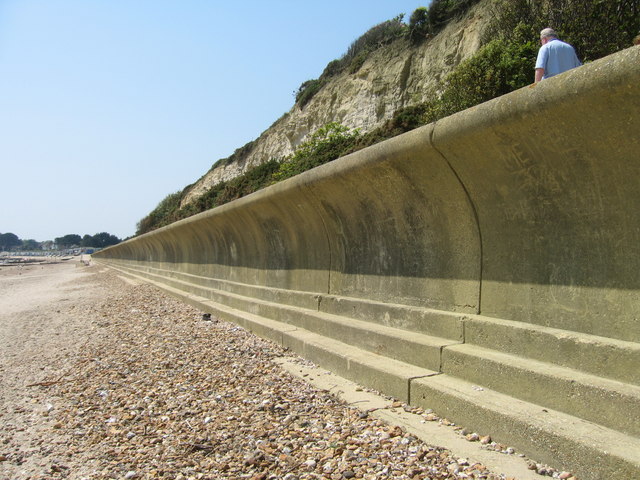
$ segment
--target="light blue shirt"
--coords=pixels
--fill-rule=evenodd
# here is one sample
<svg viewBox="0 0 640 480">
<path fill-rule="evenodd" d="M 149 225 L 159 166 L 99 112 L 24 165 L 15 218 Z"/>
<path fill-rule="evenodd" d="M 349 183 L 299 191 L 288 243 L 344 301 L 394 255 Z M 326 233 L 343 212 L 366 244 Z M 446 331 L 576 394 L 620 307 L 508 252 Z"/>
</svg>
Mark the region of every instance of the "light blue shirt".
<svg viewBox="0 0 640 480">
<path fill-rule="evenodd" d="M 568 70 L 582 65 L 577 56 L 574 48 L 570 45 L 557 39 L 552 39 L 539 49 L 535 69 L 541 68 L 544 69 L 543 80 L 564 72 Z"/>
</svg>

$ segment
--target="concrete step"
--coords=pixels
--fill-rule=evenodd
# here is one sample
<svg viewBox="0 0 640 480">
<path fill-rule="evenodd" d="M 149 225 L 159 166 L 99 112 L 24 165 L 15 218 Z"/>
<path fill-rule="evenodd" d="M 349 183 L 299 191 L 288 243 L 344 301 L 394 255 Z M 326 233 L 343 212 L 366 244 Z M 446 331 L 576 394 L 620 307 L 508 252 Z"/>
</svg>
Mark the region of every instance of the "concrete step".
<svg viewBox="0 0 640 480">
<path fill-rule="evenodd" d="M 186 288 L 204 287 L 215 291 L 233 293 L 253 300 L 263 300 L 277 304 L 295 306 L 377 324 L 462 342 L 463 338 L 463 322 L 464 314 L 407 305 L 385 303 L 368 299 L 349 298 L 317 292 L 303 292 L 256 285 L 251 285 L 174 271 L 146 267 L 143 274 L 170 281 L 181 281 Z"/>
<path fill-rule="evenodd" d="M 625 383 L 600 377 L 569 368 L 467 344 L 449 346 L 443 351 L 442 372 L 517 398 L 573 415 L 610 428 L 636 436 L 640 435 L 640 415 L 630 415 L 629 412 L 640 412 L 640 387 Z"/>
<path fill-rule="evenodd" d="M 432 370 L 439 371 L 441 366 L 441 352 L 444 347 L 460 343 L 455 341 L 415 332 L 407 331 L 378 324 L 284 304 L 280 304 L 193 284 L 174 278 L 168 278 L 153 274 L 145 274 L 148 278 L 181 291 L 185 291 L 226 306 L 264 318 L 295 326 L 342 342 L 385 357 Z"/>
<path fill-rule="evenodd" d="M 337 340 L 298 327 L 224 305 L 164 284 L 155 284 L 165 291 L 202 310 L 211 313 L 219 318 L 238 324 L 256 335 L 270 340 L 343 377 L 397 398 L 409 403 L 411 380 L 439 374 L 436 371 L 409 364 L 367 351 Z"/>
<path fill-rule="evenodd" d="M 359 336 L 363 331 L 371 333 L 361 335 L 362 347 L 378 353 L 397 351 L 390 357 L 436 370 L 439 369 L 439 348 L 455 343 L 472 344 L 496 351 L 513 354 L 565 367 L 622 382 L 640 385 L 640 344 L 536 325 L 476 315 L 464 315 L 396 305 L 389 305 L 363 300 L 252 286 L 191 275 L 154 269 L 134 272 L 160 283 L 164 283 L 236 308 L 297 325 L 343 339 L 350 332 Z M 377 329 L 377 325 L 411 333 L 409 337 L 425 344 L 425 351 L 414 355 L 415 349 L 397 347 L 403 343 L 395 343 L 393 347 L 384 340 L 384 330 Z M 322 315 L 318 310 L 336 312 L 334 317 Z M 305 310 L 289 308 L 303 305 Z M 359 320 L 364 316 L 372 321 Z M 408 320 L 402 321 L 406 313 Z M 259 295 L 258 299 L 249 295 Z M 225 289 L 220 290 L 212 285 Z"/>
<path fill-rule="evenodd" d="M 432 409 L 439 415 L 482 434 L 490 434 L 493 440 L 510 445 L 536 461 L 547 463 L 555 468 L 574 471 L 581 480 L 622 479 L 640 478 L 640 439 L 573 416 L 515 398 L 445 374 L 412 380 L 410 402 L 414 405 Z"/>
<path fill-rule="evenodd" d="M 315 292 L 308 292 L 298 291 L 269 287 L 258 285 L 252 285 L 216 278 L 208 277 L 181 272 L 168 270 L 154 269 L 148 269 L 148 273 L 156 275 L 160 277 L 180 280 L 188 284 L 196 285 L 221 291 L 225 291 L 247 297 L 312 309 L 318 308 L 320 294 Z"/>
<path fill-rule="evenodd" d="M 475 315 L 468 315 L 465 320 L 465 342 L 494 350 L 542 361 L 566 367 L 623 382 L 640 385 L 640 343 L 625 341 L 520 322 Z"/>
<path fill-rule="evenodd" d="M 398 329 L 363 321 L 338 316 L 321 312 L 313 312 L 293 307 L 284 307 L 287 322 L 326 337 L 335 339 L 373 353 L 392 359 L 437 371 L 441 369 L 441 353 L 443 348 L 459 343 L 451 340 Z M 269 318 L 278 318 L 273 312 L 269 312 Z M 281 314 L 284 308 L 280 305 Z"/>
</svg>

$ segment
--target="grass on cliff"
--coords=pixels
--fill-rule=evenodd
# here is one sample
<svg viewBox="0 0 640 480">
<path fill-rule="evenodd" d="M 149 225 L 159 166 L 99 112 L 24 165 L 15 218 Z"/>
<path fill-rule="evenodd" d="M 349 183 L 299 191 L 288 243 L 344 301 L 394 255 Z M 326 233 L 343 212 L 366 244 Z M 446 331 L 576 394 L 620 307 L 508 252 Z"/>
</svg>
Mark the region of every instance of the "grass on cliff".
<svg viewBox="0 0 640 480">
<path fill-rule="evenodd" d="M 463 62 L 447 77 L 431 100 L 396 111 L 393 117 L 380 127 L 364 134 L 334 123 L 324 126 L 297 148 L 292 156 L 281 159 L 272 159 L 248 170 L 242 175 L 228 182 L 219 183 L 186 207 L 180 208 L 180 204 L 190 187 L 168 196 L 148 215 L 138 223 L 137 234 L 141 234 L 240 197 L 319 165 L 523 87 L 532 82 L 540 29 L 553 25 L 563 39 L 574 45 L 580 58 L 586 63 L 631 46 L 640 29 L 640 0 L 544 0 L 537 2 L 526 0 L 493 0 L 494 24 L 488 29 L 492 37 L 484 39 L 484 45 L 474 56 Z M 402 22 L 401 16 L 375 27 L 350 49 L 349 62 L 329 64 L 324 73 L 334 75 L 346 68 L 354 68 L 373 47 L 398 35 L 413 35 L 421 42 L 443 25 L 478 1 L 434 0 L 430 9 L 417 9 L 407 26 L 396 29 Z M 229 163 L 244 156 L 254 147 L 251 141 L 222 163 Z M 323 88 L 321 82 L 305 88 Z"/>
</svg>

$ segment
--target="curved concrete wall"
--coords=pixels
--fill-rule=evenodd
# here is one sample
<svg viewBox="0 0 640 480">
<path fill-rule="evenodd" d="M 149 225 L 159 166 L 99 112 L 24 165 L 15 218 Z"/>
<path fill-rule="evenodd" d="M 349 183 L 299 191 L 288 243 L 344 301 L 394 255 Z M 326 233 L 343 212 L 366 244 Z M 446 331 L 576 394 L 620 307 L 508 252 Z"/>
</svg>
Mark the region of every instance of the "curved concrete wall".
<svg viewBox="0 0 640 480">
<path fill-rule="evenodd" d="M 640 47 L 634 47 L 531 87 L 526 88 L 318 168 L 234 202 L 139 237 L 97 254 L 100 261 L 183 272 L 237 283 L 485 315 L 640 342 L 640 116 Z"/>
<path fill-rule="evenodd" d="M 538 85 L 503 97 L 439 122 L 434 132 L 434 144 L 456 171 L 472 199 L 478 214 L 482 241 L 482 314 L 640 342 L 640 61 L 640 48 L 631 48 Z"/>
</svg>

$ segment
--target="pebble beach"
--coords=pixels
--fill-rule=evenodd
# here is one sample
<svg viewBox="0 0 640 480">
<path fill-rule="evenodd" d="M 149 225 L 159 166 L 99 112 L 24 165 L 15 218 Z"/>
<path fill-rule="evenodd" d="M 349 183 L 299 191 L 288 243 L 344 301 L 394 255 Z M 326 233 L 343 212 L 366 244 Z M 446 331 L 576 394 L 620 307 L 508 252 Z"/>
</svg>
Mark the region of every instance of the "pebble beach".
<svg viewBox="0 0 640 480">
<path fill-rule="evenodd" d="M 268 341 L 259 338 L 233 324 L 211 318 L 150 285 L 128 281 L 111 270 L 89 262 L 4 267 L 0 272 L 2 299 L 0 358 L 3 387 L 0 396 L 0 479 L 285 479 L 501 479 L 517 478 L 508 472 L 492 471 L 489 467 L 429 442 L 405 428 L 381 419 L 373 410 L 345 401 L 333 392 L 314 385 L 282 368 L 282 362 L 309 370 L 315 366 Z M 388 399 L 391 408 L 411 415 L 422 423 L 437 423 L 467 441 L 509 457 L 518 453 L 491 440 L 490 436 L 468 431 L 432 413 Z M 524 469 L 539 477 L 573 478 L 569 472 L 559 472 L 523 458 Z"/>
</svg>

